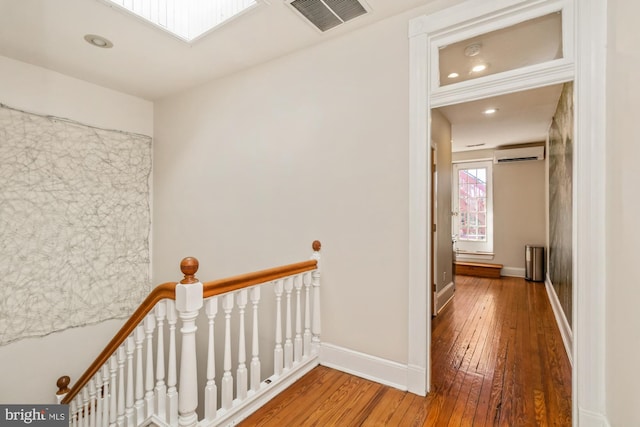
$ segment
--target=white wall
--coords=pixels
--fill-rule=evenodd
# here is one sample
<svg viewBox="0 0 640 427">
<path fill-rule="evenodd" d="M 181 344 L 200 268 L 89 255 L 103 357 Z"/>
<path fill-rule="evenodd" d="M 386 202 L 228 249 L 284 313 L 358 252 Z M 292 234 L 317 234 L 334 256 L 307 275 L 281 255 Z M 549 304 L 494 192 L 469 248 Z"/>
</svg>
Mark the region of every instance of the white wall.
<svg viewBox="0 0 640 427">
<path fill-rule="evenodd" d="M 540 161 L 493 164 L 494 248 L 495 257 L 492 262 L 500 264 L 509 269 L 517 269 L 524 275 L 525 261 L 524 253 L 526 244 L 545 245 L 546 239 L 546 229 L 545 196 L 547 192 L 545 181 L 545 161 Z M 493 158 L 493 150 L 476 150 L 453 153 L 453 161 Z"/>
<path fill-rule="evenodd" d="M 49 115 L 71 119 L 87 125 L 153 136 L 153 106 L 151 102 L 42 68 L 0 56 L 0 102 L 8 106 L 36 114 Z"/>
<path fill-rule="evenodd" d="M 155 118 L 154 273 L 155 281 L 178 278 L 179 259 L 189 254 L 200 258 L 202 281 L 308 258 L 313 238 L 323 241 L 323 341 L 403 363 L 407 362 L 408 178 L 408 19 L 426 11 L 422 8 L 262 65 L 156 103 Z"/>
<path fill-rule="evenodd" d="M 153 107 L 150 102 L 91 84 L 44 69 L 0 56 L 0 103 L 30 112 L 67 118 L 90 125 L 152 135 L 153 131 Z M 71 329 L 39 338 L 24 339 L 0 347 L 0 376 L 5 387 L 0 388 L 0 403 L 49 403 L 55 401 L 56 381 L 61 375 L 70 375 L 74 381 L 97 355 L 121 324 L 123 320 L 112 320 L 96 325 Z"/>
<path fill-rule="evenodd" d="M 437 110 L 432 110 L 432 140 L 436 145 L 437 184 L 436 221 L 437 246 L 436 250 L 436 267 L 434 273 L 434 278 L 436 286 L 436 290 L 440 295 L 443 304 L 453 295 L 453 288 L 442 294 L 443 289 L 453 281 L 453 257 L 451 213 L 452 179 L 451 125 L 441 112 Z"/>
<path fill-rule="evenodd" d="M 640 14 L 640 3 L 623 0 L 609 0 L 609 37 L 607 121 L 607 201 L 606 320 L 606 362 L 607 414 L 611 426 L 625 426 L 640 425 L 640 412 L 638 406 L 640 391 L 640 331 L 638 313 L 638 303 L 640 299 L 640 286 L 638 282 L 638 245 L 640 241 L 640 228 L 637 224 L 640 207 L 640 169 L 637 164 L 640 157 L 640 146 L 638 142 L 638 118 L 640 114 L 640 81 L 637 75 L 640 64 L 640 34 L 637 30 L 637 18 Z"/>
</svg>

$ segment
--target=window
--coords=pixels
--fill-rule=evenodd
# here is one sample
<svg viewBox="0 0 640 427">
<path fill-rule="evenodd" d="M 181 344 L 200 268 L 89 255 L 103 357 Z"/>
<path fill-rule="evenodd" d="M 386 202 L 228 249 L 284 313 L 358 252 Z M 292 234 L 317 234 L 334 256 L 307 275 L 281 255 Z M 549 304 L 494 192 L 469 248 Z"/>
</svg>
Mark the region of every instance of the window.
<svg viewBox="0 0 640 427">
<path fill-rule="evenodd" d="M 488 161 L 454 164 L 453 169 L 453 204 L 452 213 L 454 217 L 453 222 L 453 231 L 454 249 L 458 252 L 484 254 L 493 252 L 492 190 L 492 163 Z"/>
<path fill-rule="evenodd" d="M 188 42 L 193 42 L 224 22 L 256 5 L 256 0 L 103 0 L 139 17 L 161 29 L 166 31 Z"/>
</svg>

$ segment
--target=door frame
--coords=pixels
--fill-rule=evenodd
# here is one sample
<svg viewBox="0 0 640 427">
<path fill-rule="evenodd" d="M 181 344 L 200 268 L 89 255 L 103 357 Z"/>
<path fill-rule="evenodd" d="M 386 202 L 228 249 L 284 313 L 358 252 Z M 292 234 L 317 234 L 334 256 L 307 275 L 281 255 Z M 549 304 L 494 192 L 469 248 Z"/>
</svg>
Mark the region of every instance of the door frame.
<svg viewBox="0 0 640 427">
<path fill-rule="evenodd" d="M 603 304 L 605 293 L 605 219 L 606 73 L 607 3 L 595 0 L 469 0 L 436 13 L 411 19 L 409 27 L 410 67 L 410 157 L 408 349 L 408 390 L 416 394 L 425 395 L 431 387 L 431 319 L 428 314 L 432 296 L 430 289 L 430 226 L 432 222 L 429 195 L 431 177 L 429 172 L 431 124 L 429 120 L 431 108 L 570 80 L 574 80 L 575 118 L 573 236 L 573 340 L 572 391 L 573 424 L 583 426 L 606 426 L 605 373 L 605 313 Z M 441 91 L 433 90 L 432 81 L 438 70 L 432 70 L 432 55 L 438 54 L 433 39 L 446 33 L 465 32 L 470 36 L 479 28 L 499 28 L 507 21 L 520 22 L 558 5 L 570 12 L 571 19 L 563 20 L 563 29 L 575 36 L 575 45 L 569 46 L 568 61 L 557 62 L 555 67 L 533 67 L 530 74 L 520 76 L 518 72 L 507 72 L 489 76 L 455 90 Z"/>
</svg>

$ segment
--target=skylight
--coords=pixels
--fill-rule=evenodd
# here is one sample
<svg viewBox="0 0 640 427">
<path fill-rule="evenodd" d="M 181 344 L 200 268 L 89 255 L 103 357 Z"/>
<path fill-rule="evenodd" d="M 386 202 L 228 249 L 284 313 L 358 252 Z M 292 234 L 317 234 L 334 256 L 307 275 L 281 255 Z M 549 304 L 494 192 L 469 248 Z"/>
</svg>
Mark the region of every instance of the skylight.
<svg viewBox="0 0 640 427">
<path fill-rule="evenodd" d="M 139 17 L 168 32 L 190 43 L 224 22 L 257 4 L 256 0 L 103 0 Z"/>
</svg>

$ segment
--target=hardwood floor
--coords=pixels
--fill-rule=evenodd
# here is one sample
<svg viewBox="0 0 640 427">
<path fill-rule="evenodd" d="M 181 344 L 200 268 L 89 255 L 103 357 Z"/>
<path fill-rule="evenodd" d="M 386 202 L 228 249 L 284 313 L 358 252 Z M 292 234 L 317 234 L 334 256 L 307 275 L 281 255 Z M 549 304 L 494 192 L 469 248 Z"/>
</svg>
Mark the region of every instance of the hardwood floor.
<svg viewBox="0 0 640 427">
<path fill-rule="evenodd" d="M 516 278 L 492 279 L 456 276 L 456 296 L 433 321 L 432 350 L 433 387 L 427 398 L 401 391 L 324 367 L 318 367 L 243 422 L 241 426 L 538 426 L 571 426 L 571 371 L 543 284 L 527 282 Z"/>
</svg>

